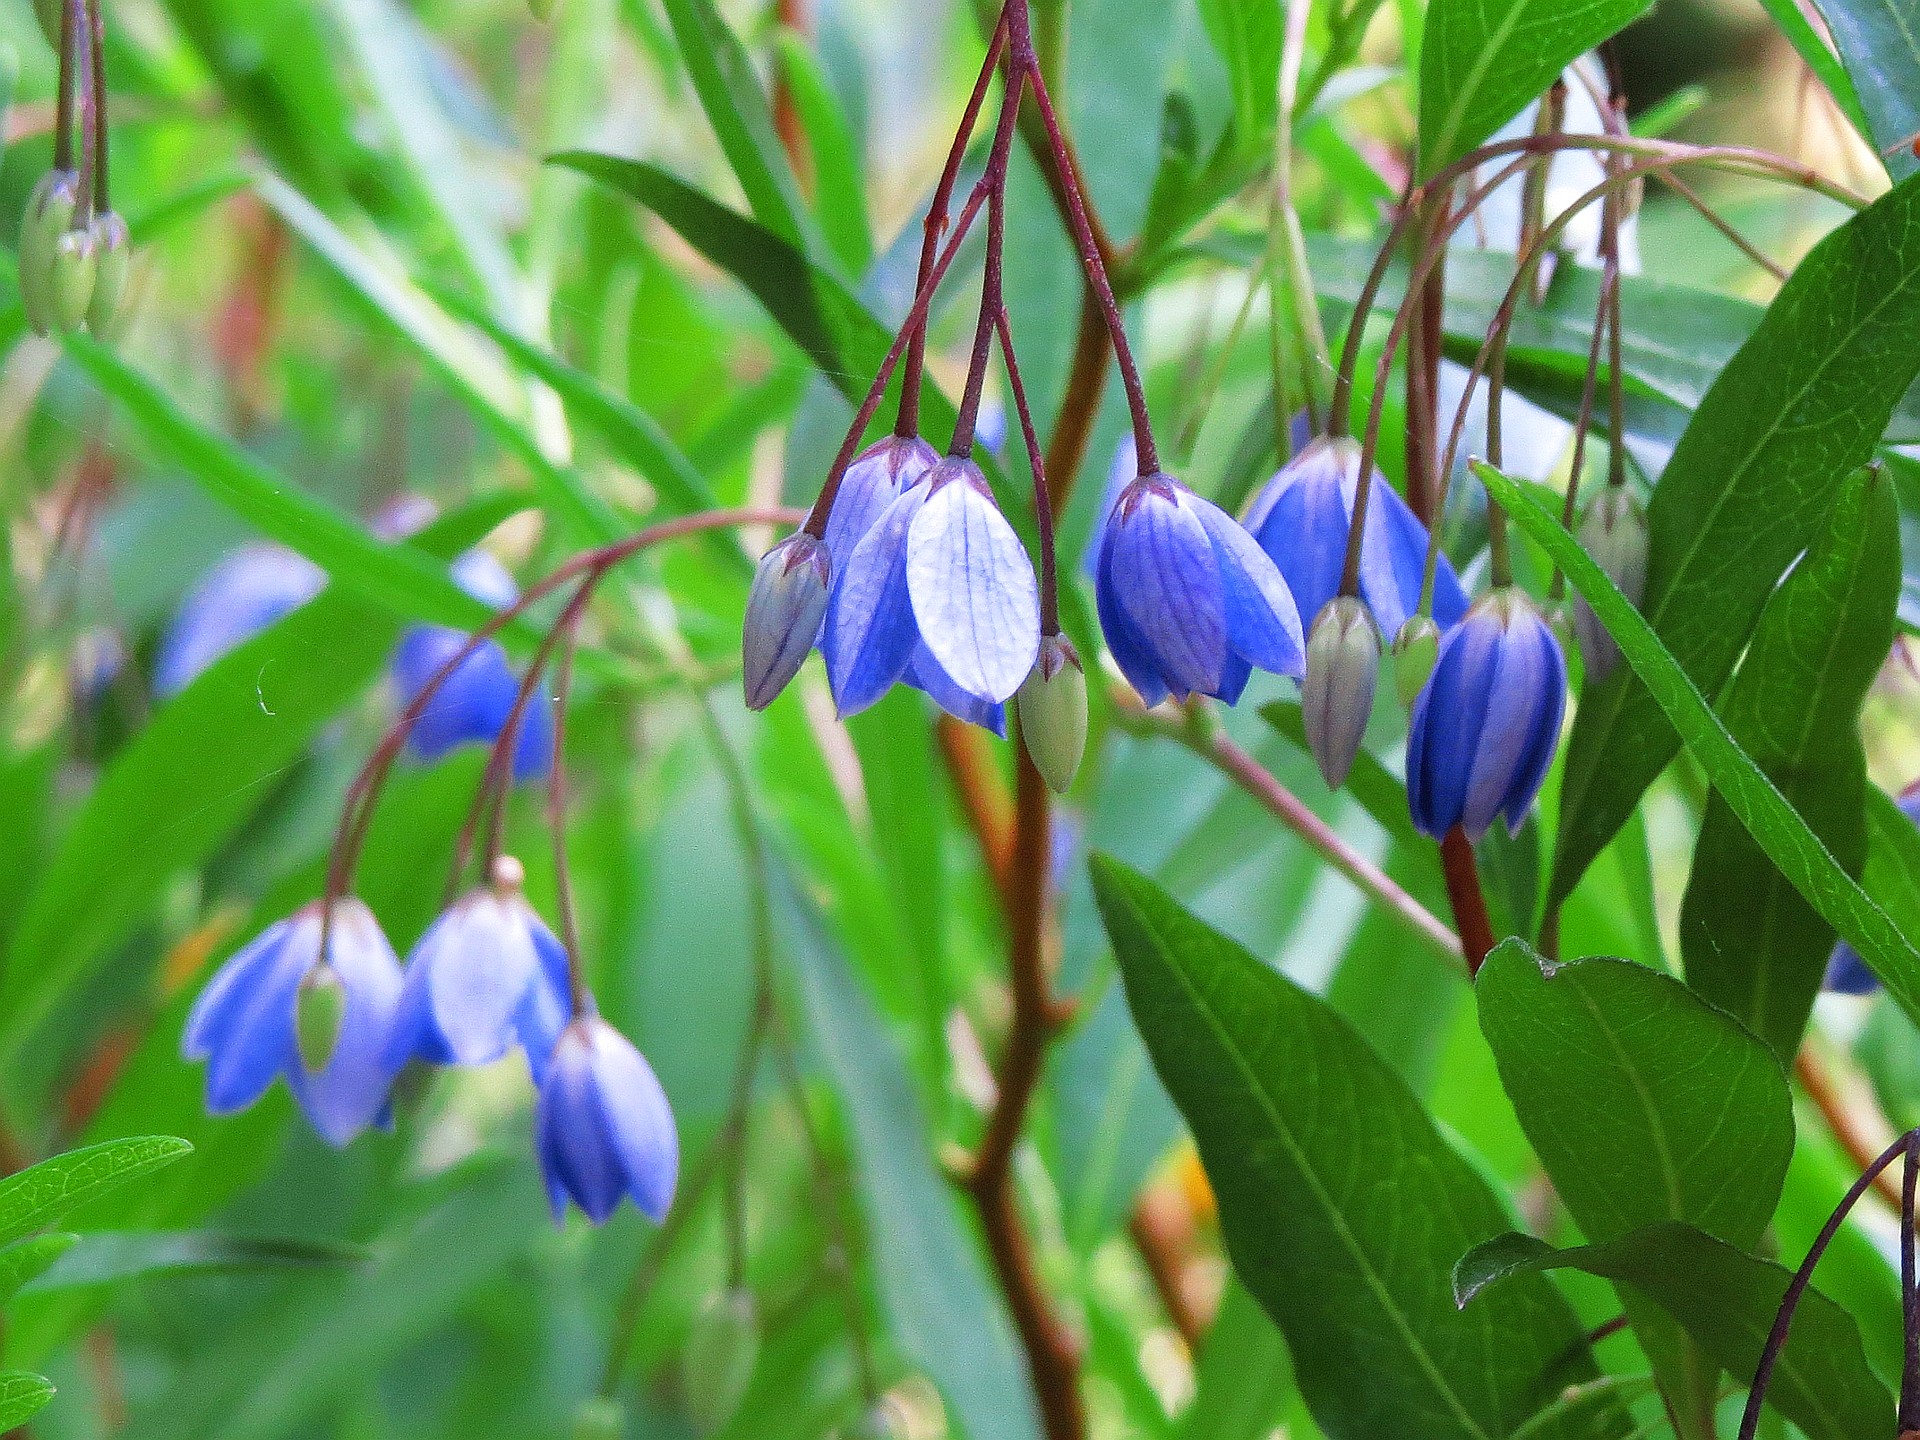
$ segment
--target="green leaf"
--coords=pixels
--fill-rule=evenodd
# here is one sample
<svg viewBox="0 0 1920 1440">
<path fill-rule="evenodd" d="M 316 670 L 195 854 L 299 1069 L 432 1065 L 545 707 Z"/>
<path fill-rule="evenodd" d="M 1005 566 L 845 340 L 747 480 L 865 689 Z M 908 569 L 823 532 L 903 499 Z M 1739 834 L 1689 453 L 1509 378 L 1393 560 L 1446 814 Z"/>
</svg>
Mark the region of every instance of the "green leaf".
<svg viewBox="0 0 1920 1440">
<path fill-rule="evenodd" d="M 1873 133 L 1850 74 L 1805 13 L 1798 0 L 1761 0 L 1767 10 L 1786 36 L 1802 60 L 1819 80 L 1860 135 L 1871 140 Z"/>
<path fill-rule="evenodd" d="M 1478 1173 L 1446 1144 L 1407 1086 L 1327 1006 L 1186 913 L 1149 880 L 1102 856 L 1093 861 L 1095 890 L 1135 1017 L 1158 1070 L 1191 1126 L 1220 1202 L 1222 1226 L 1235 1271 L 1285 1332 L 1303 1392 L 1321 1427 L 1344 1437 L 1416 1432 L 1426 1440 L 1509 1436 L 1565 1388 L 1595 1373 L 1572 1311 L 1549 1285 L 1505 1291 L 1500 1311 L 1460 1313 L 1453 1305 L 1449 1278 L 1458 1256 L 1511 1225 L 1499 1200 Z M 1631 1421 L 1622 1408 L 1602 1434 L 1626 1435 Z"/>
<path fill-rule="evenodd" d="M 1920 131 L 1920 17 L 1909 0 L 1815 0 L 1858 92 L 1858 107 L 1870 123 L 1863 129 L 1896 178 L 1912 176 L 1920 166 L 1911 146 Z"/>
<path fill-rule="evenodd" d="M 1196 1368 L 1194 1400 L 1182 1417 L 1178 1433 L 1182 1440 L 1268 1440 L 1283 1419 L 1286 1407 L 1296 1392 L 1290 1357 L 1279 1331 L 1241 1284 L 1230 1278 L 1214 1321 L 1209 1328 Z"/>
<path fill-rule="evenodd" d="M 107 1284 L 155 1273 L 187 1272 L 248 1273 L 264 1270 L 340 1270 L 364 1267 L 371 1257 L 364 1247 L 336 1241 L 291 1237 L 256 1236 L 207 1231 L 173 1232 L 90 1232 L 26 1287 L 29 1293 Z"/>
<path fill-rule="evenodd" d="M 1909 819 L 1894 799 L 1875 787 L 1869 787 L 1865 799 L 1865 815 L 1868 831 L 1868 852 L 1861 882 L 1904 934 L 1920 936 L 1920 829 Z"/>
<path fill-rule="evenodd" d="M 130 1181 L 182 1158 L 193 1149 L 186 1141 L 162 1135 L 111 1141 L 58 1155 L 0 1180 L 0 1244 L 9 1244 L 51 1224 L 73 1209 Z"/>
<path fill-rule="evenodd" d="M 1686 1221 L 1745 1248 L 1757 1243 L 1776 1205 L 1794 1144 L 1792 1101 L 1786 1077 L 1764 1043 L 1670 977 L 1630 961 L 1600 958 L 1555 965 L 1512 939 L 1491 954 L 1475 983 L 1481 1025 L 1520 1121 L 1568 1211 L 1588 1239 L 1601 1243 L 1658 1221 Z M 1684 1434 L 1711 1435 L 1717 1376 L 1668 1317 L 1630 1293 L 1622 1298 Z"/>
<path fill-rule="evenodd" d="M 1475 471 L 1520 527 L 1558 564 L 1612 635 L 1635 672 L 1739 820 L 1791 883 L 1862 956 L 1911 1016 L 1920 1017 L 1920 954 L 1879 903 L 1846 873 L 1735 740 L 1638 610 L 1631 606 L 1553 516 L 1516 483 L 1485 465 L 1475 464 Z"/>
<path fill-rule="evenodd" d="M 1430 177 L 1483 143 L 1549 87 L 1569 63 L 1647 12 L 1652 0 L 1434 0 L 1427 9 L 1420 61 L 1420 174 Z"/>
<path fill-rule="evenodd" d="M 0 1433 L 5 1433 L 21 1425 L 47 1405 L 55 1395 L 55 1387 L 43 1377 L 25 1372 L 0 1372 Z"/>
<path fill-rule="evenodd" d="M 841 1099 L 856 1163 L 852 1168 L 870 1235 L 885 1237 L 872 1254 L 893 1344 L 932 1379 L 968 1435 L 1037 1440 L 1040 1433 L 1027 1376 L 1007 1314 L 983 1271 L 978 1252 L 957 1211 L 953 1186 L 939 1173 L 928 1147 L 929 1127 L 910 1077 L 865 994 L 813 911 L 769 851 L 770 886 L 782 952 L 791 962 L 814 1051 Z"/>
<path fill-rule="evenodd" d="M 1235 136 L 1242 154 L 1260 148 L 1273 133 L 1277 118 L 1278 75 L 1282 49 L 1282 7 L 1265 0 L 1199 0 L 1199 7 L 1208 35 L 1225 63 L 1233 101 Z"/>
<path fill-rule="evenodd" d="M 1920 366 L 1920 179 L 1900 186 L 1821 241 L 1796 270 L 1757 329 L 1703 399 L 1652 497 L 1645 618 L 1694 686 L 1717 694 L 1750 637 L 1764 604 L 1789 564 L 1817 538 L 1847 477 L 1866 462 Z M 1560 903 L 1678 748 L 1680 739 L 1642 679 L 1625 671 L 1584 691 L 1568 745 L 1559 838 L 1548 904 Z"/>
<path fill-rule="evenodd" d="M 1844 870 L 1858 876 L 1867 857 L 1866 758 L 1859 731 L 1861 705 L 1891 646 L 1901 566 L 1898 522 L 1892 484 L 1877 470 L 1856 475 L 1837 500 L 1827 532 L 1768 601 L 1751 645 L 1719 709 L 1730 733 L 1803 818 Z M 1679 926 L 1688 983 L 1735 1016 L 1786 1058 L 1796 1053 L 1832 948 L 1834 931 L 1789 885 L 1719 797 L 1709 797 L 1693 859 Z"/>
<path fill-rule="evenodd" d="M 1531 1237 L 1515 1234 L 1499 1237 L 1461 1259 L 1455 1285 L 1463 1307 L 1519 1277 L 1550 1269 L 1573 1268 L 1635 1288 L 1671 1314 L 1721 1368 L 1743 1383 L 1753 1377 L 1791 1273 L 1682 1223 L 1661 1223 L 1605 1243 L 1558 1251 Z M 1854 1318 L 1819 1292 L 1810 1289 L 1800 1303 L 1768 1393 L 1769 1402 L 1814 1440 L 1856 1440 L 1892 1432 L 1893 1398 L 1866 1362 Z"/>
<path fill-rule="evenodd" d="M 18 1241 L 0 1250 L 0 1305 L 4 1304 L 25 1286 L 42 1275 L 79 1239 L 77 1235 L 56 1233 Z"/>
</svg>

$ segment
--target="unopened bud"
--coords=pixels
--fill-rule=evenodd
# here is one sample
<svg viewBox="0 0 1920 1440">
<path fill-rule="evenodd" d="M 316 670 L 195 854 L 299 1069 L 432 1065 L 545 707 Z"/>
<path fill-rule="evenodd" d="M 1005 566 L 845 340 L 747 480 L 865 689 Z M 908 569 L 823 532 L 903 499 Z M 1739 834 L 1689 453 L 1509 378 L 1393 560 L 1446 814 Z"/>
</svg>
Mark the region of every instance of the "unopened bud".
<svg viewBox="0 0 1920 1440">
<path fill-rule="evenodd" d="M 56 170 L 45 173 L 29 197 L 24 211 L 18 247 L 19 281 L 25 315 L 34 332 L 46 337 L 54 328 L 53 276 L 55 253 L 60 240 L 69 232 L 78 204 L 78 178 L 73 171 Z"/>
<path fill-rule="evenodd" d="M 1392 653 L 1396 690 L 1403 704 L 1410 707 L 1426 684 L 1437 662 L 1441 633 L 1435 622 L 1425 614 L 1414 614 L 1404 624 L 1393 642 Z"/>
<path fill-rule="evenodd" d="M 64 334 L 77 330 L 86 323 L 94 292 L 97 268 L 93 238 L 90 230 L 75 229 L 58 237 L 53 254 L 50 293 L 50 315 L 54 328 Z"/>
<path fill-rule="evenodd" d="M 338 1043 L 345 1017 L 346 993 L 337 971 L 322 960 L 309 970 L 300 984 L 296 1004 L 296 1037 L 302 1063 L 308 1074 L 317 1074 L 327 1067 Z"/>
<path fill-rule="evenodd" d="M 1303 718 L 1308 740 L 1317 764 L 1328 785 L 1336 790 L 1344 783 L 1362 743 L 1374 702 L 1380 658 L 1380 639 L 1367 606 L 1355 596 L 1339 596 L 1326 604 L 1314 621 L 1308 638 L 1306 675 L 1302 685 Z"/>
<path fill-rule="evenodd" d="M 1644 511 L 1637 497 L 1625 486 L 1609 485 L 1588 508 L 1576 535 L 1582 547 L 1636 609 L 1644 599 L 1648 558 L 1648 530 Z M 1573 628 L 1590 681 L 1604 680 L 1620 662 L 1618 646 L 1582 596 L 1574 601 Z"/>
<path fill-rule="evenodd" d="M 1043 637 L 1034 667 L 1015 698 L 1022 741 L 1047 785 L 1058 794 L 1069 790 L 1084 756 L 1089 722 L 1088 693 L 1081 662 L 1070 641 L 1057 634 Z"/>
<path fill-rule="evenodd" d="M 489 874 L 491 887 L 497 896 L 504 900 L 524 892 L 526 875 L 524 865 L 515 856 L 503 853 L 493 860 Z"/>
<path fill-rule="evenodd" d="M 595 1396 L 582 1401 L 576 1410 L 571 1430 L 571 1440 L 619 1440 L 625 1433 L 625 1408 L 617 1399 L 601 1396 Z"/>
<path fill-rule="evenodd" d="M 118 213 L 110 210 L 97 213 L 92 220 L 92 234 L 95 263 L 93 290 L 86 317 L 88 327 L 97 338 L 111 339 L 117 331 L 131 262 L 130 236 L 126 222 Z"/>
<path fill-rule="evenodd" d="M 756 711 L 765 709 L 790 683 L 818 638 L 827 605 L 832 562 L 819 540 L 802 530 L 775 545 L 760 561 L 751 589 L 743 629 L 743 679 L 747 706 Z"/>
<path fill-rule="evenodd" d="M 690 1415 L 702 1431 L 717 1431 L 733 1417 L 751 1381 L 759 1356 L 760 1334 L 757 1306 L 752 1291 L 737 1287 L 711 1297 L 695 1319 L 689 1333 L 683 1357 L 683 1387 Z"/>
</svg>

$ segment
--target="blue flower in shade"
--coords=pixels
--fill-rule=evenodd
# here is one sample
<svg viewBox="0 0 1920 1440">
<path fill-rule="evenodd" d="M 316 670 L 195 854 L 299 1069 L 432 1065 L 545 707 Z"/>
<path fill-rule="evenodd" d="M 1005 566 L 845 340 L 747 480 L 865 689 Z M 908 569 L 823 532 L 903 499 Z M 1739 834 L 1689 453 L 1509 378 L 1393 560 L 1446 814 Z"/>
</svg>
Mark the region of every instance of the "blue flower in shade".
<svg viewBox="0 0 1920 1440">
<path fill-rule="evenodd" d="M 388 1040 L 387 1069 L 396 1075 L 411 1059 L 433 1064 L 479 1065 L 496 1061 L 517 1043 L 523 1046 L 537 1080 L 571 1014 L 565 951 L 522 894 L 523 870 L 517 861 L 505 856 L 496 862 L 491 883 L 468 892 L 435 921 L 412 951 Z"/>
<path fill-rule="evenodd" d="M 1303 617 L 1310 623 L 1339 591 L 1357 493 L 1361 453 L 1358 443 L 1347 437 L 1314 441 L 1293 458 L 1257 494 L 1247 512 L 1246 525 L 1286 579 Z M 1391 641 L 1419 605 L 1428 540 L 1428 531 L 1377 467 L 1373 476 L 1361 557 L 1360 592 L 1383 636 Z M 1437 561 L 1432 612 L 1441 628 L 1451 627 L 1466 612 L 1467 599 L 1451 566 L 1443 554 Z"/>
<path fill-rule="evenodd" d="M 408 736 L 408 748 L 419 759 L 433 762 L 466 743 L 494 744 L 508 723 L 520 681 L 501 646 L 488 639 L 463 660 L 434 695 Z M 411 705 L 438 672 L 465 648 L 470 638 L 455 630 L 436 626 L 416 626 L 403 633 L 392 660 L 392 671 L 403 709 Z M 552 731 L 551 700 L 543 691 L 534 694 L 523 715 L 514 754 L 513 772 L 516 779 L 539 778 L 551 761 Z M 484 551 L 472 551 L 454 563 L 452 575 L 469 595 L 498 610 L 518 599 L 518 588 L 497 561 Z"/>
<path fill-rule="evenodd" d="M 325 572 L 301 555 L 278 544 L 249 544 L 231 553 L 209 570 L 189 592 L 160 642 L 153 675 L 153 690 L 163 698 L 176 694 L 221 657 L 315 597 L 326 584 Z"/>
<path fill-rule="evenodd" d="M 1003 705 L 1019 688 L 1032 668 L 1039 646 L 1038 588 L 1032 564 L 1011 526 L 996 506 L 981 470 L 969 460 L 949 457 L 895 499 L 855 547 L 835 580 L 822 644 L 839 713 L 848 717 L 871 706 L 902 679 L 924 690 L 952 714 L 997 729 L 1004 725 Z"/>
<path fill-rule="evenodd" d="M 596 1224 L 606 1221 L 625 1196 L 656 1223 L 664 1219 L 674 1196 L 678 1171 L 678 1138 L 669 1102 L 649 1064 L 625 1037 L 596 1015 L 586 1014 L 569 1024 L 558 1041 L 539 1088 L 535 1119 L 536 1148 L 555 1219 L 562 1219 L 570 1200 Z"/>
<path fill-rule="evenodd" d="M 1566 702 L 1566 668 L 1561 648 L 1550 627 L 1525 595 L 1508 585 L 1475 604 L 1461 622 L 1442 639 L 1433 673 L 1413 704 L 1406 761 L 1408 799 L 1418 829 L 1438 840 L 1457 825 L 1477 841 L 1498 814 L 1512 833 L 1518 829 L 1537 796 L 1557 748 Z"/>
<path fill-rule="evenodd" d="M 283 1077 L 314 1128 L 331 1144 L 342 1147 L 369 1125 L 389 1123 L 385 1046 L 403 983 L 398 961 L 370 911 L 357 898 L 335 903 L 331 925 L 323 927 L 323 908 L 317 901 L 272 926 L 232 957 L 199 995 L 189 1015 L 182 1046 L 186 1058 L 208 1062 L 206 1100 L 208 1111 L 219 1116 L 246 1108 L 262 1096 L 276 1077 Z M 301 1057 L 296 1023 L 302 983 L 319 970 L 323 928 L 327 931 L 326 966 L 345 997 L 337 1035 L 325 1065 L 310 1073 Z"/>
<path fill-rule="evenodd" d="M 1236 521 L 1165 474 L 1138 477 L 1123 490 L 1107 526 L 1096 570 L 1097 611 L 1113 658 L 1146 704 L 1203 693 L 1233 704 L 1243 692 L 1253 667 L 1298 678 L 1305 673 L 1305 652 L 1299 612 L 1280 572 Z"/>
<path fill-rule="evenodd" d="M 1823 988 L 1830 992 L 1858 996 L 1874 994 L 1882 988 L 1881 982 L 1864 960 L 1848 942 L 1841 940 L 1834 945 L 1826 972 Z M 1920 827 L 1920 783 L 1903 792 L 1897 802 L 1898 807 L 1908 820 Z"/>
</svg>

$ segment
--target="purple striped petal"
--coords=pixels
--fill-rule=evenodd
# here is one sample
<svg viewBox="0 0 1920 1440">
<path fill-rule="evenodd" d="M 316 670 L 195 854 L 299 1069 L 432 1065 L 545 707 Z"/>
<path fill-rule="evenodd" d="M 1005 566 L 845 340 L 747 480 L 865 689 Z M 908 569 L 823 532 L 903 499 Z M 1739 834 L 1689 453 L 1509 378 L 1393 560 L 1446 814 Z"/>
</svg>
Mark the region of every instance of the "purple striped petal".
<svg viewBox="0 0 1920 1440">
<path fill-rule="evenodd" d="M 1164 477 L 1148 477 L 1127 488 L 1117 508 L 1109 531 L 1108 579 L 1119 606 L 1132 625 L 1161 682 L 1178 699 L 1194 693 L 1210 694 L 1219 687 L 1228 656 L 1224 597 L 1214 547 L 1198 517 L 1177 501 L 1174 483 Z"/>
<path fill-rule="evenodd" d="M 1183 506 L 1194 510 L 1213 544 L 1221 582 L 1228 643 L 1235 655 L 1261 669 L 1297 678 L 1305 674 L 1305 648 L 1300 614 L 1280 572 L 1247 531 L 1212 503 L 1188 493 L 1180 497 Z"/>
<path fill-rule="evenodd" d="M 1015 693 L 1031 671 L 1039 646 L 1038 590 L 1033 565 L 1014 530 L 993 501 L 979 470 L 966 460 L 948 460 L 929 479 L 930 496 L 911 523 L 906 548 L 907 582 L 920 639 L 959 689 L 993 703 L 1003 702 Z"/>
<path fill-rule="evenodd" d="M 832 590 L 823 644 L 831 684 L 840 715 L 850 717 L 877 702 L 904 673 L 918 639 L 907 582 L 907 537 L 913 521 L 928 498 L 924 483 L 899 496 L 854 549 Z"/>
</svg>

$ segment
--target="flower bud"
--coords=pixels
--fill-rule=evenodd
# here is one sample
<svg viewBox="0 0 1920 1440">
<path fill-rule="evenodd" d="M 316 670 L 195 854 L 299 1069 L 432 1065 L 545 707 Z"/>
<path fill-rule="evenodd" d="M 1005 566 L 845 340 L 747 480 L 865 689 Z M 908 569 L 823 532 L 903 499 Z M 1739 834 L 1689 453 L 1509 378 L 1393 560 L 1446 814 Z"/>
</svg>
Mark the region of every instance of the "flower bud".
<svg viewBox="0 0 1920 1440">
<path fill-rule="evenodd" d="M 1069 790 L 1084 755 L 1088 730 L 1088 692 L 1081 662 L 1071 643 L 1062 635 L 1043 636 L 1034 668 L 1016 696 L 1021 738 L 1046 783 L 1058 794 Z"/>
<path fill-rule="evenodd" d="M 87 326 L 97 338 L 111 339 L 117 329 L 131 261 L 130 236 L 126 222 L 118 213 L 109 210 L 96 213 L 92 222 L 95 274 L 92 297 L 87 312 Z"/>
<path fill-rule="evenodd" d="M 791 681 L 819 637 L 827 606 L 832 560 L 816 537 L 801 530 L 777 544 L 762 558 L 752 584 L 743 628 L 743 679 L 747 706 L 756 711 L 765 709 Z"/>
<path fill-rule="evenodd" d="M 691 1417 L 702 1431 L 716 1431 L 726 1424 L 738 1408 L 752 1377 L 758 1358 L 760 1339 L 757 1306 L 752 1291 L 740 1286 L 712 1296 L 693 1322 L 683 1356 L 683 1388 Z"/>
<path fill-rule="evenodd" d="M 64 334 L 77 330 L 86 322 L 94 293 L 97 267 L 93 237 L 90 230 L 76 229 L 62 234 L 55 242 L 51 272 L 49 316 L 55 329 Z"/>
<path fill-rule="evenodd" d="M 1648 559 L 1648 531 L 1644 511 L 1638 499 L 1625 486 L 1609 485 L 1588 508 L 1576 535 L 1582 547 L 1636 609 L 1644 599 Z M 1621 658 L 1616 643 L 1582 596 L 1574 602 L 1573 627 L 1589 680 L 1596 682 L 1607 678 Z"/>
<path fill-rule="evenodd" d="M 45 337 L 54 329 L 53 294 L 54 254 L 59 241 L 69 231 L 78 203 L 78 180 L 73 171 L 48 171 L 37 184 L 24 209 L 18 248 L 19 281 L 26 318 L 35 332 Z"/>
<path fill-rule="evenodd" d="M 1440 629 L 1431 618 L 1423 614 L 1415 614 L 1405 622 L 1394 641 L 1392 651 L 1396 688 L 1403 704 L 1410 706 L 1424 687 L 1436 664 L 1441 637 Z"/>
<path fill-rule="evenodd" d="M 625 1408 L 617 1399 L 601 1396 L 593 1396 L 582 1401 L 576 1410 L 571 1430 L 571 1440 L 620 1440 L 625 1433 Z"/>
<path fill-rule="evenodd" d="M 847 1431 L 847 1440 L 899 1440 L 906 1432 L 893 1405 L 883 1398 L 872 1405 L 868 1411 Z"/>
<path fill-rule="evenodd" d="M 1353 596 L 1337 596 L 1323 608 L 1311 627 L 1307 649 L 1307 673 L 1302 685 L 1303 717 L 1308 740 L 1319 769 L 1330 787 L 1338 789 L 1344 782 L 1361 745 L 1374 702 L 1380 657 L 1380 641 L 1370 613 L 1362 601 Z"/>
<path fill-rule="evenodd" d="M 332 966 L 323 961 L 313 966 L 301 982 L 296 1002 L 296 1036 L 302 1064 L 309 1074 L 317 1074 L 327 1067 L 338 1044 L 344 1022 L 347 1000 L 346 991 L 338 974 Z"/>
</svg>

